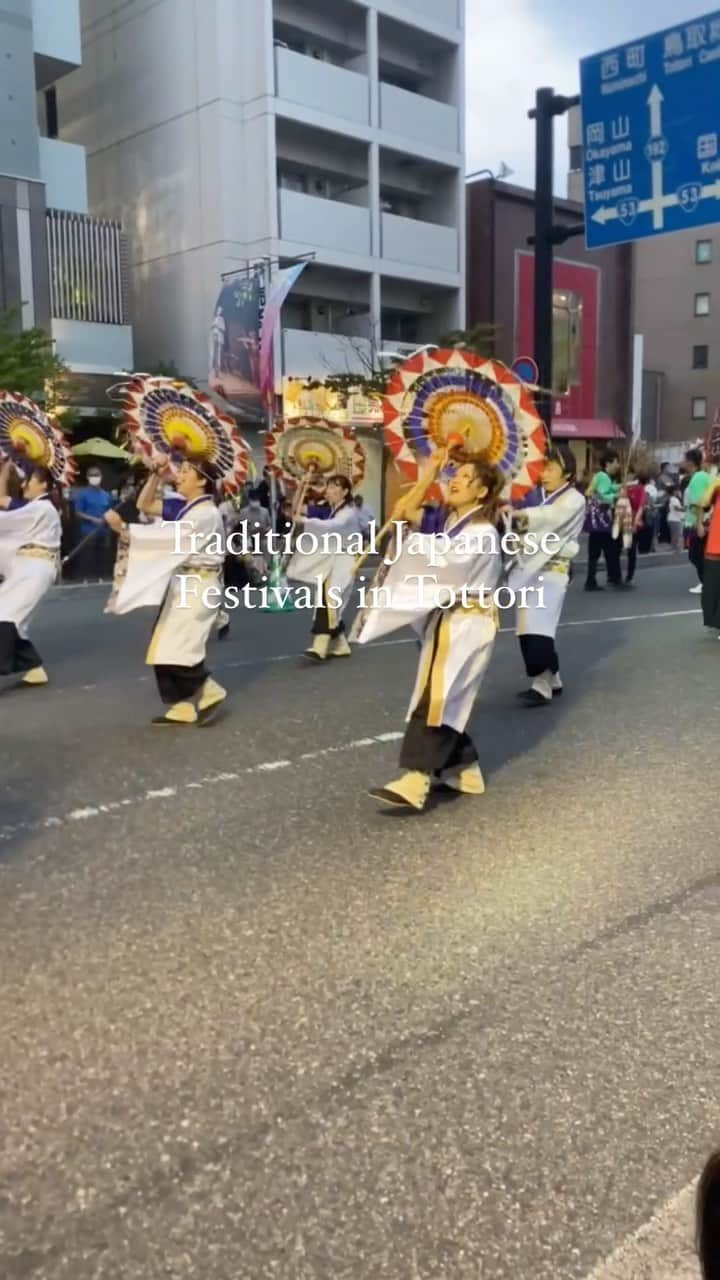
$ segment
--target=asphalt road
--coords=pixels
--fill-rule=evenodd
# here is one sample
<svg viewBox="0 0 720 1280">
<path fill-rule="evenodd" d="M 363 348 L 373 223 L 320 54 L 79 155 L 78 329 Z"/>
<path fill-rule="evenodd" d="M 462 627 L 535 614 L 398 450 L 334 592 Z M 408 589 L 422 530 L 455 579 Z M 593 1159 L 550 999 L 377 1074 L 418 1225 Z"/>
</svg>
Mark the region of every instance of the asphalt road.
<svg viewBox="0 0 720 1280">
<path fill-rule="evenodd" d="M 471 1280 L 572 1280 L 593 1274 L 666 1280 L 679 1274 L 662 1228 L 652 1264 L 603 1261 L 692 1180 L 720 1132 L 720 880 L 717 791 L 720 643 L 702 629 L 688 567 L 664 562 L 641 571 L 635 591 L 586 596 L 573 584 L 560 641 L 567 695 L 546 712 L 515 705 L 523 676 L 513 635 L 501 634 L 474 728 L 489 786 L 484 798 L 444 800 L 422 817 L 380 814 L 365 790 L 392 778 L 416 652 L 404 637 L 319 669 L 302 663 L 307 615 L 236 615 L 230 641 L 213 649 L 214 669 L 232 693 L 226 717 L 210 728 L 167 733 L 149 726 L 157 701 L 143 664 L 148 617 L 104 618 L 98 589 L 58 591 L 49 599 L 34 631 L 53 681 L 47 690 L 10 690 L 0 695 L 0 1275 L 3 1280 Z"/>
</svg>

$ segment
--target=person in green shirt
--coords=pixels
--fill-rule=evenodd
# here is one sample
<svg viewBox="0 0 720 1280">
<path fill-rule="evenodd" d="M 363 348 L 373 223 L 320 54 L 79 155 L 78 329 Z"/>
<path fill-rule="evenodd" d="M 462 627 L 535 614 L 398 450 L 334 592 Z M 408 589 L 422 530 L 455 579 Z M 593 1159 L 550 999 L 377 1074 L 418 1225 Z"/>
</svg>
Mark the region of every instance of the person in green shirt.
<svg viewBox="0 0 720 1280">
<path fill-rule="evenodd" d="M 703 469 L 703 455 L 699 447 L 686 452 L 684 459 L 684 472 L 690 477 L 685 492 L 685 517 L 684 526 L 690 562 L 694 565 L 699 579 L 698 585 L 690 589 L 691 594 L 701 594 L 704 572 L 705 538 L 698 533 L 698 518 L 700 514 L 704 497 L 712 478 L 709 472 Z"/>
<path fill-rule="evenodd" d="M 594 475 L 586 495 L 590 505 L 590 529 L 588 543 L 588 569 L 585 591 L 599 591 L 604 589 L 597 584 L 597 569 L 601 556 L 605 557 L 608 582 L 615 588 L 622 588 L 621 551 L 621 541 L 612 537 L 613 510 L 621 487 L 621 466 L 618 454 L 609 450 L 602 459 L 600 470 Z M 592 527 L 594 522 L 595 526 L 607 524 L 607 528 Z"/>
</svg>

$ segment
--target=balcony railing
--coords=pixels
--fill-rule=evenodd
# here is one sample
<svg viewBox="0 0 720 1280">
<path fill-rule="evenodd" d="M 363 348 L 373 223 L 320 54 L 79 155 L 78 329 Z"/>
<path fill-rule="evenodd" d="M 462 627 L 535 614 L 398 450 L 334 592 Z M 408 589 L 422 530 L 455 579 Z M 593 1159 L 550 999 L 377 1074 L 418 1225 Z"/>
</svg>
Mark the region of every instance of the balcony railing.
<svg viewBox="0 0 720 1280">
<path fill-rule="evenodd" d="M 129 324 L 127 301 L 127 243 L 119 224 L 65 211 L 50 209 L 47 214 L 48 242 L 50 273 L 51 313 L 53 318 L 113 325 Z"/>
</svg>

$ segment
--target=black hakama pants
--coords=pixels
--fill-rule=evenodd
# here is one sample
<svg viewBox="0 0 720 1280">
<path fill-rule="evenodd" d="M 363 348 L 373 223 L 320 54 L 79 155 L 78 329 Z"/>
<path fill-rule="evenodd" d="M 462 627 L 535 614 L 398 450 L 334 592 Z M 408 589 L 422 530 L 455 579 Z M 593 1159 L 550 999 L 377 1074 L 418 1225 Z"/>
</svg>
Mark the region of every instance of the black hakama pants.
<svg viewBox="0 0 720 1280">
<path fill-rule="evenodd" d="M 18 673 L 23 674 L 29 671 L 42 666 L 42 659 L 30 640 L 20 636 L 16 624 L 8 621 L 0 621 L 0 676 Z"/>
</svg>

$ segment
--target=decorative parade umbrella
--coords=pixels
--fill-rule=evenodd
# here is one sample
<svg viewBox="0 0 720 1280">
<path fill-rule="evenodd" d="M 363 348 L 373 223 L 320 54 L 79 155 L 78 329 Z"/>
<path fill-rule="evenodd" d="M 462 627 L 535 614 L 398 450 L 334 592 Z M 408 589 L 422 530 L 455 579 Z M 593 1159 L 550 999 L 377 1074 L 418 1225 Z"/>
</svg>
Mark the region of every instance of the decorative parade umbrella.
<svg viewBox="0 0 720 1280">
<path fill-rule="evenodd" d="M 23 471 L 38 466 L 47 467 L 57 485 L 68 487 L 73 483 L 77 469 L 67 439 L 52 419 L 34 402 L 24 395 L 0 389 L 0 453 L 9 456 Z"/>
<path fill-rule="evenodd" d="M 251 471 L 249 450 L 232 417 L 219 410 L 209 396 L 193 389 L 184 383 L 167 377 L 137 376 L 120 386 L 125 410 L 130 447 L 147 462 L 159 453 L 165 456 L 170 464 L 176 467 L 186 461 L 211 466 L 228 494 L 242 487 Z"/>
<path fill-rule="evenodd" d="M 319 478 L 337 474 L 347 476 L 354 488 L 361 483 L 365 473 L 365 452 L 350 427 L 334 423 L 322 418 L 305 417 L 279 421 L 266 437 L 265 444 L 267 465 L 278 478 L 294 483 L 302 483 L 313 467 Z"/>
<path fill-rule="evenodd" d="M 489 462 L 499 467 L 506 477 L 506 495 L 515 503 L 538 484 L 547 448 L 547 435 L 528 386 L 502 363 L 464 350 L 437 350 L 420 352 L 396 368 L 384 397 L 385 437 L 401 472 L 412 482 L 417 479 L 422 462 L 438 447 L 462 440 L 466 451 L 484 455 Z"/>
</svg>

